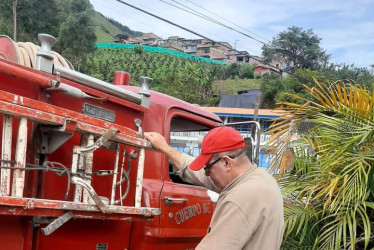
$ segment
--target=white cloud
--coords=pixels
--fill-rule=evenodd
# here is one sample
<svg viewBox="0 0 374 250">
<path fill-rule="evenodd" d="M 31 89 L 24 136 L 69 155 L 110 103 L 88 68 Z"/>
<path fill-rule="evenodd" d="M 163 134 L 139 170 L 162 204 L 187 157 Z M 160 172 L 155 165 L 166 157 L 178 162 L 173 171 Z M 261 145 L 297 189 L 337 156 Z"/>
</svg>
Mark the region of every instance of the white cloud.
<svg viewBox="0 0 374 250">
<path fill-rule="evenodd" d="M 349 48 L 355 46 L 360 47 L 358 46 L 373 45 L 374 47 L 374 32 L 373 34 L 374 26 L 374 22 L 364 22 L 362 23 L 352 24 L 341 29 L 332 29 L 320 30 L 319 32 L 324 38 L 322 43 L 324 48 L 329 50 Z"/>
</svg>

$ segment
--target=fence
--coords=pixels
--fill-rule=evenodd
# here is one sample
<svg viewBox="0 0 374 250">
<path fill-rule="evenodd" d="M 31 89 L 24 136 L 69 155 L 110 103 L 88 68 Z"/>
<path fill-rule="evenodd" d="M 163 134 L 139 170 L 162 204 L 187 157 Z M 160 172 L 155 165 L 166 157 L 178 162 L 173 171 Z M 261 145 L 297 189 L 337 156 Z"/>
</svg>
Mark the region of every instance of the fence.
<svg viewBox="0 0 374 250">
<path fill-rule="evenodd" d="M 141 46 L 142 47 L 144 51 L 155 53 L 161 53 L 179 57 L 191 60 L 217 64 L 224 65 L 229 65 L 229 63 L 223 61 L 215 60 L 207 58 L 180 52 L 165 48 L 159 47 L 155 47 L 144 45 L 128 44 L 106 43 L 98 43 L 97 42 L 96 47 L 100 49 L 133 49 L 137 46 Z"/>
</svg>

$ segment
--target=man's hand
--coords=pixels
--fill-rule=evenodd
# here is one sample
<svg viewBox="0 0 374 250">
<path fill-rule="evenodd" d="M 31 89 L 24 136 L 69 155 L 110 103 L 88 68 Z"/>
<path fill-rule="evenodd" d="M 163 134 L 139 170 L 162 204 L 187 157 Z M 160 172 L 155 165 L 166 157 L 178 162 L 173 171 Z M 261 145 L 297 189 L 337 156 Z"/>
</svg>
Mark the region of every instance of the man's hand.
<svg viewBox="0 0 374 250">
<path fill-rule="evenodd" d="M 154 148 L 160 151 L 166 155 L 177 170 L 181 170 L 180 162 L 182 154 L 182 153 L 172 148 L 166 141 L 164 137 L 160 134 L 156 132 L 144 132 L 144 135 L 145 139 L 149 140 Z"/>
<path fill-rule="evenodd" d="M 168 151 L 170 147 L 163 136 L 160 134 L 156 132 L 144 132 L 144 137 L 151 142 L 152 146 L 156 149 L 163 152 L 164 153 L 166 153 L 167 149 Z"/>
</svg>

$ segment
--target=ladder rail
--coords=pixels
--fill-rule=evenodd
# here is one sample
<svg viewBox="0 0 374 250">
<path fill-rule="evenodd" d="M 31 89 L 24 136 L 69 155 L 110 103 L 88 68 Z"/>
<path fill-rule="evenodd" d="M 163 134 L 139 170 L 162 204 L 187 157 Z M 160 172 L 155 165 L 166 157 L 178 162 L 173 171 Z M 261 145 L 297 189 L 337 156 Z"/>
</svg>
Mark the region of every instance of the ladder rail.
<svg viewBox="0 0 374 250">
<path fill-rule="evenodd" d="M 6 161 L 10 161 L 11 159 L 12 136 L 12 116 L 6 115 L 4 115 L 3 120 L 2 142 L 1 160 L 2 159 Z M 10 194 L 10 171 L 9 166 L 10 168 L 10 163 L 2 162 L 2 165 L 8 168 L 2 168 L 0 172 L 1 176 L 0 177 L 0 195 L 4 195 L 9 196 Z"/>
<path fill-rule="evenodd" d="M 93 206 L 97 207 L 97 211 L 105 213 L 128 213 L 132 208 L 135 214 L 146 216 L 159 215 L 160 211 L 158 208 L 141 208 L 143 175 L 144 169 L 145 149 L 152 149 L 151 143 L 142 138 L 142 133 L 123 126 L 105 121 L 69 110 L 0 90 L 0 115 L 3 115 L 3 121 L 2 160 L 11 161 L 10 154 L 12 147 L 11 143 L 13 116 L 19 119 L 18 135 L 15 160 L 16 166 L 12 170 L 11 164 L 1 160 L 1 179 L 0 206 L 23 204 L 27 209 L 34 208 L 37 201 L 38 208 L 50 209 L 49 205 L 42 199 L 23 197 L 25 181 L 25 174 L 26 166 L 27 137 L 28 133 L 27 127 L 28 121 L 35 122 L 45 125 L 53 125 L 63 127 L 70 133 L 79 132 L 85 139 L 81 147 L 75 146 L 72 156 L 71 175 L 77 191 L 71 203 L 66 203 L 67 201 L 54 200 L 49 202 L 54 204 L 58 207 L 52 209 L 76 209 L 81 205 L 91 211 Z M 93 160 L 93 151 L 101 147 L 109 140 L 116 143 L 137 147 L 139 149 L 134 206 L 126 207 L 122 206 L 122 202 L 118 205 L 115 200 L 116 188 L 121 187 L 122 182 L 116 182 L 118 177 L 119 145 L 118 147 L 112 172 L 114 176 L 109 199 L 107 204 L 97 195 L 88 176 L 92 176 Z M 6 181 L 10 176 L 13 170 L 13 180 Z M 13 199 L 5 203 L 4 197 Z M 102 136 L 94 142 L 94 137 Z M 81 167 L 83 175 L 78 173 Z M 11 197 L 7 196 L 11 190 Z M 121 194 L 119 200 L 124 199 Z M 11 188 L 6 187 L 11 184 Z"/>
</svg>

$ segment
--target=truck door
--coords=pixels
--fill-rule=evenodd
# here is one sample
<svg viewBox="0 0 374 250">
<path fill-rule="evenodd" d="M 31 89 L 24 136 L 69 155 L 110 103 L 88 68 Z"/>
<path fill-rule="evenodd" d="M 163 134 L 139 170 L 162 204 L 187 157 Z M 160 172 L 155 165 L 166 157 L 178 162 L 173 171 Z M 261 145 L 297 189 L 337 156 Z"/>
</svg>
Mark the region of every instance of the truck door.
<svg viewBox="0 0 374 250">
<path fill-rule="evenodd" d="M 167 165 L 169 159 L 165 159 L 166 166 L 164 166 L 165 173 L 164 176 L 164 184 L 160 198 L 160 204 L 162 213 L 160 219 L 160 226 L 161 244 L 160 249 L 194 249 L 204 236 L 206 235 L 216 201 L 218 198 L 218 194 L 203 187 L 192 185 L 184 182 L 174 174 L 171 165 Z M 208 122 L 201 119 L 201 117 L 177 110 L 171 113 L 170 118 L 167 125 L 170 129 L 170 134 L 165 136 L 171 146 L 178 150 L 191 155 L 196 156 L 200 153 L 200 147 L 203 136 L 217 123 L 212 121 Z"/>
</svg>

